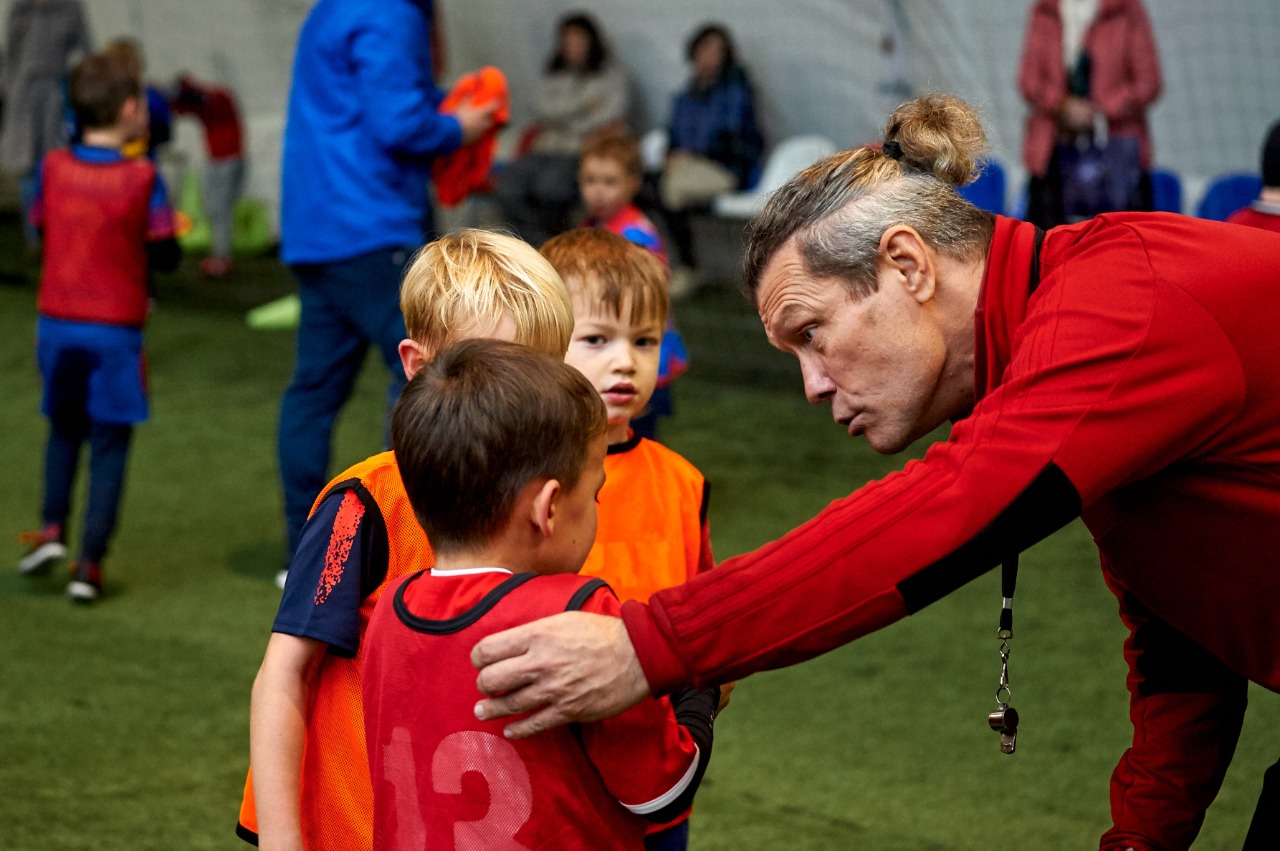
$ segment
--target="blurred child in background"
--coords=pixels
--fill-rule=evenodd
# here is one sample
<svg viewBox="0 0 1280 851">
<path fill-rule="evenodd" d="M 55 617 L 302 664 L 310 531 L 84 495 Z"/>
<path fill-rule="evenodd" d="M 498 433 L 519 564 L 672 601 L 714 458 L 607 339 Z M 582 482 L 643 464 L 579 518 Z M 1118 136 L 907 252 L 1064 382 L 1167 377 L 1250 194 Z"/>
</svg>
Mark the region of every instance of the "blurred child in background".
<svg viewBox="0 0 1280 851">
<path fill-rule="evenodd" d="M 584 144 L 580 157 L 579 182 L 587 216 L 578 227 L 599 227 L 621 236 L 653 253 L 661 261 L 665 274 L 670 275 L 667 255 L 656 227 L 634 202 L 643 180 L 641 155 L 636 140 L 620 135 L 609 135 L 592 139 Z M 656 440 L 658 420 L 674 414 L 670 385 L 688 369 L 688 353 L 676 327 L 674 314 L 669 313 L 662 340 L 657 383 L 647 409 L 632 420 L 631 427 L 640 436 Z"/>
<path fill-rule="evenodd" d="M 1263 187 L 1259 196 L 1252 204 L 1234 212 L 1227 218 L 1229 222 L 1280 232 L 1280 122 L 1276 122 L 1269 130 L 1263 145 L 1261 160 L 1261 172 L 1263 180 Z"/>
<path fill-rule="evenodd" d="M 69 98 L 83 132 L 81 144 L 48 153 L 40 168 L 31 218 L 44 237 L 45 249 L 38 295 L 37 356 L 44 387 L 42 407 L 50 426 L 45 459 L 43 529 L 26 537 L 33 548 L 17 565 L 23 575 L 40 575 L 66 554 L 66 528 L 81 446 L 88 442 L 90 476 L 81 547 L 66 593 L 75 601 L 90 602 L 101 596 L 103 585 L 102 562 L 116 524 L 133 425 L 149 418 L 142 330 L 148 316 L 148 270 L 173 271 L 179 259 L 173 215 L 163 181 L 150 160 L 127 158 L 122 148 L 146 135 L 148 110 L 135 69 L 117 55 L 106 53 L 87 56 L 70 72 Z"/>
<path fill-rule="evenodd" d="M 119 58 L 141 82 L 147 102 L 148 128 L 144 137 L 133 141 L 126 146 L 125 153 L 130 156 L 145 155 L 154 162 L 160 147 L 168 143 L 172 136 L 171 127 L 172 119 L 168 98 L 160 90 L 146 82 L 144 58 L 139 44 L 134 38 L 119 37 L 106 44 L 104 51 Z"/>
<path fill-rule="evenodd" d="M 200 264 L 201 273 L 210 278 L 223 278 L 232 272 L 231 252 L 235 205 L 242 192 L 245 168 L 243 135 L 240 115 L 234 98 L 229 89 L 198 81 L 187 75 L 178 77 L 172 109 L 175 114 L 196 116 L 203 125 L 208 158 L 205 170 L 203 200 L 212 235 L 210 254 Z"/>
</svg>

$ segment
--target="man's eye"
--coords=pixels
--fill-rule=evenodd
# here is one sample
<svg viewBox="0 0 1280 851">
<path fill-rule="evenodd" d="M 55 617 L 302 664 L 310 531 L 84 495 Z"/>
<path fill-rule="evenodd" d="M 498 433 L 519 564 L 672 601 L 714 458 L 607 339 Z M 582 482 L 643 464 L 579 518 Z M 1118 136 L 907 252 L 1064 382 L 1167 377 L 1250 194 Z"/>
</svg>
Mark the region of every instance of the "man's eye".
<svg viewBox="0 0 1280 851">
<path fill-rule="evenodd" d="M 800 332 L 800 337 L 807 342 L 812 342 L 814 338 L 815 330 L 813 327 L 807 327 Z"/>
</svg>

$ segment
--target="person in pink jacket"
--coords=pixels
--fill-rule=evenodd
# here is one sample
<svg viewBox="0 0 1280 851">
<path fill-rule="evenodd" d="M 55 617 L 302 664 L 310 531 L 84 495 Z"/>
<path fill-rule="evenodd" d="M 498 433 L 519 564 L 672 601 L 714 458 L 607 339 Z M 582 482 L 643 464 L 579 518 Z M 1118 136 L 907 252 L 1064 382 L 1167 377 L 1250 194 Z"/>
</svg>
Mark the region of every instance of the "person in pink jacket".
<svg viewBox="0 0 1280 851">
<path fill-rule="evenodd" d="M 1150 170 L 1152 162 L 1152 148 L 1145 113 L 1161 92 L 1162 82 L 1157 49 L 1148 17 L 1141 0 L 1037 0 L 1031 10 L 1018 75 L 1019 90 L 1029 105 L 1022 156 L 1030 175 L 1027 218 L 1044 228 L 1067 222 L 1063 196 L 1063 161 L 1074 142 L 1088 138 L 1105 125 L 1106 140 L 1133 140 L 1140 171 L 1135 195 L 1121 208 L 1151 210 Z"/>
</svg>

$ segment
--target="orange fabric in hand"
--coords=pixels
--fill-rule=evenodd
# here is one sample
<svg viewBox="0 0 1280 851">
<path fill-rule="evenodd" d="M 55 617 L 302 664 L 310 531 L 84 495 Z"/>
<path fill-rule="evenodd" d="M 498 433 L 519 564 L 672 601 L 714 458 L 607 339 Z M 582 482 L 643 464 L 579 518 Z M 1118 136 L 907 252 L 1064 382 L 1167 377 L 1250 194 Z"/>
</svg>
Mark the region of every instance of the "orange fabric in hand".
<svg viewBox="0 0 1280 851">
<path fill-rule="evenodd" d="M 495 102 L 499 103 L 493 126 L 478 139 L 436 159 L 433 165 L 433 177 L 438 201 L 446 207 L 456 206 L 477 190 L 487 187 L 490 172 L 497 148 L 497 134 L 509 121 L 510 113 L 509 89 L 505 75 L 497 67 L 485 66 L 460 78 L 439 106 L 440 112 L 447 113 L 464 103 L 473 106 L 482 106 Z"/>
</svg>

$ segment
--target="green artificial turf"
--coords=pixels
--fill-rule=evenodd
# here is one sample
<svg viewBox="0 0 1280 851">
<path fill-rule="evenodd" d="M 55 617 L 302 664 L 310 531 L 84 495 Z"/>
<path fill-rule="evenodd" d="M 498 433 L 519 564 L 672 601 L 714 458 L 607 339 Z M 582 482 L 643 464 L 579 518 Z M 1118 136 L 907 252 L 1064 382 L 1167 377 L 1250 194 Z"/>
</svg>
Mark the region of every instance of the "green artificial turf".
<svg viewBox="0 0 1280 851">
<path fill-rule="evenodd" d="M 243 324 L 243 310 L 290 290 L 288 275 L 272 260 L 247 261 L 231 283 L 205 283 L 185 271 L 159 281 L 159 303 L 148 331 L 153 397 L 153 421 L 137 431 L 120 528 L 106 566 L 107 596 L 93 607 L 74 607 L 63 597 L 64 573 L 24 580 L 10 567 L 22 553 L 15 533 L 37 523 L 44 433 L 32 352 L 34 286 L 8 235 L 0 267 L 0 460 L 6 483 L 0 496 L 0 788 L 0 849 L 230 849 L 247 754 L 248 695 L 279 596 L 272 582 L 281 555 L 280 510 L 273 445 L 279 400 L 291 368 L 292 336 L 251 331 Z M 909 620 L 806 664 L 743 681 L 718 724 L 716 753 L 693 818 L 693 849 L 1057 849 L 1090 847 L 1108 824 L 1107 779 L 1129 736 L 1120 625 L 1086 532 L 1075 524 L 1023 556 L 1011 674 L 1023 723 L 1016 756 L 1002 756 L 987 723 L 999 663 L 994 628 L 999 602 L 998 576 L 991 573 Z M 717 555 L 724 558 L 771 540 L 854 487 L 903 463 L 877 456 L 830 424 L 828 411 L 804 404 L 792 365 L 767 351 L 745 308 L 712 292 L 682 308 L 693 358 L 693 371 L 676 385 L 677 416 L 664 425 L 666 441 L 700 466 L 713 483 L 712 530 Z M 1257 689 L 1236 760 L 1196 848 L 1239 848 L 1264 768 L 1280 754 L 1280 700 Z M 384 371 L 371 361 L 340 424 L 333 463 L 352 463 L 380 448 Z M 748 354 L 757 379 L 742 381 Z"/>
</svg>

